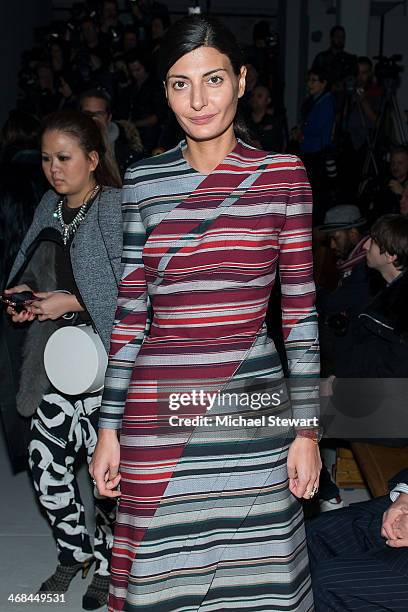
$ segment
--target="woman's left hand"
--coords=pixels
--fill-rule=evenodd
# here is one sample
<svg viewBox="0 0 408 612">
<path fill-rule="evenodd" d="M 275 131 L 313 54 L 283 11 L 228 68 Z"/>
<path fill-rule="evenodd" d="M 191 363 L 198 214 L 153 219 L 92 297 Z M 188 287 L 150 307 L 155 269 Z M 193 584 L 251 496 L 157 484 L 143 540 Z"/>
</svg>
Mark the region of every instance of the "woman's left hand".
<svg viewBox="0 0 408 612">
<path fill-rule="evenodd" d="M 36 292 L 34 295 L 40 299 L 31 303 L 26 309 L 38 317 L 38 321 L 44 321 L 48 319 L 55 320 L 70 312 L 76 312 L 83 311 L 83 309 L 74 295 L 62 292 Z"/>
<path fill-rule="evenodd" d="M 289 480 L 289 489 L 296 497 L 301 498 L 310 499 L 312 491 L 318 489 L 320 473 L 322 465 L 318 446 L 313 439 L 297 436 L 290 446 L 288 454 L 287 465 Z"/>
</svg>

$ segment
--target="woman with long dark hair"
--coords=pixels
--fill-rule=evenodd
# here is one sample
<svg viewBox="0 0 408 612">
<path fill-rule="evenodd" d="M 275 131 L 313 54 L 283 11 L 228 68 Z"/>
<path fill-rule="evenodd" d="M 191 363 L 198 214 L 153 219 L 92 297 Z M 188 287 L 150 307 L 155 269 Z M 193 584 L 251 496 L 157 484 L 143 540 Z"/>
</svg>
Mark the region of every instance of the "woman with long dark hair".
<svg viewBox="0 0 408 612">
<path fill-rule="evenodd" d="M 101 396 L 101 391 L 69 395 L 52 387 L 45 373 L 43 361 L 44 348 L 53 331 L 67 319 L 76 324 L 91 325 L 98 334 L 107 351 L 116 302 L 117 286 L 121 274 L 122 224 L 118 171 L 111 162 L 96 122 L 80 112 L 67 111 L 53 114 L 45 119 L 41 142 L 43 170 L 52 189 L 46 193 L 39 204 L 12 268 L 6 295 L 28 291 L 33 292 L 34 298 L 21 313 L 9 306 L 8 312 L 15 323 L 31 322 L 23 352 L 24 356 L 17 402 L 21 415 L 32 418 L 29 448 L 29 463 L 38 500 L 48 517 L 57 545 L 59 563 L 54 574 L 41 585 L 40 593 L 64 593 L 79 570 L 85 578 L 92 563 L 96 560 L 94 576 L 83 599 L 84 608 L 90 610 L 98 608 L 106 603 L 109 580 L 110 550 L 112 543 L 112 527 L 115 515 L 115 501 L 101 498 L 94 490 L 96 525 L 93 548 L 86 528 L 84 510 L 74 472 L 74 464 L 80 450 L 84 448 L 90 461 L 96 442 L 97 423 Z M 64 357 L 63 347 L 57 360 Z M 67 367 L 66 377 L 73 376 Z"/>
<path fill-rule="evenodd" d="M 176 148 L 129 168 L 124 185 L 124 268 L 111 344 L 97 445 L 90 470 L 101 494 L 120 498 L 113 551 L 109 610 L 274 610 L 311 611 L 313 606 L 301 506 L 297 498 L 311 498 L 317 490 L 320 464 L 315 414 L 318 390 L 311 379 L 320 373 L 312 265 L 311 230 L 312 197 L 304 168 L 298 158 L 260 151 L 246 144 L 246 132 L 236 121 L 237 104 L 245 89 L 245 65 L 239 48 L 232 34 L 213 18 L 194 16 L 182 20 L 171 27 L 162 44 L 162 74 L 168 102 L 186 136 Z M 296 421 L 276 421 L 277 415 L 287 414 L 288 400 L 280 359 L 272 339 L 267 335 L 265 316 L 279 261 L 282 295 L 282 328 L 289 368 L 295 383 L 292 396 Z"/>
</svg>

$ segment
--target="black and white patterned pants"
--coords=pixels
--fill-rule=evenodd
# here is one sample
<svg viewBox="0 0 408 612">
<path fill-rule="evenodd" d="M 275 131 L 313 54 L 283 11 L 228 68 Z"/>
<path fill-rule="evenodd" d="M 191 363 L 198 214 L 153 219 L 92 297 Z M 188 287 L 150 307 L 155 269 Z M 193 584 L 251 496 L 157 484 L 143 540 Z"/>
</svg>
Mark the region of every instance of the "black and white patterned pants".
<svg viewBox="0 0 408 612">
<path fill-rule="evenodd" d="M 97 440 L 97 426 L 101 396 L 65 397 L 55 392 L 45 395 L 32 419 L 31 438 L 29 446 L 29 462 L 36 491 L 41 505 L 46 512 L 57 544 L 59 562 L 66 565 L 82 562 L 93 556 L 96 558 L 96 574 L 109 575 L 111 550 L 113 541 L 112 534 L 116 511 L 116 500 L 100 497 L 94 487 L 95 517 L 96 524 L 93 550 L 85 522 L 85 514 L 74 472 L 74 464 L 82 446 L 86 449 L 88 463 L 90 462 Z"/>
</svg>

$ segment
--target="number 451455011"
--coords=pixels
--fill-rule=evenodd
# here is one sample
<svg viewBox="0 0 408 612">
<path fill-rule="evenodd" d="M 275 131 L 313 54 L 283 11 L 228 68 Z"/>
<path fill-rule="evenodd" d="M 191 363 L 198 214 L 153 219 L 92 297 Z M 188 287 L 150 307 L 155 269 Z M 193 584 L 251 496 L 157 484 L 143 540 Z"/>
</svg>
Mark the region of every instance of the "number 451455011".
<svg viewBox="0 0 408 612">
<path fill-rule="evenodd" d="M 65 594 L 61 593 L 19 593 L 15 594 L 11 593 L 8 598 L 8 601 L 12 603 L 45 603 L 43 604 L 52 603 L 65 603 Z"/>
</svg>

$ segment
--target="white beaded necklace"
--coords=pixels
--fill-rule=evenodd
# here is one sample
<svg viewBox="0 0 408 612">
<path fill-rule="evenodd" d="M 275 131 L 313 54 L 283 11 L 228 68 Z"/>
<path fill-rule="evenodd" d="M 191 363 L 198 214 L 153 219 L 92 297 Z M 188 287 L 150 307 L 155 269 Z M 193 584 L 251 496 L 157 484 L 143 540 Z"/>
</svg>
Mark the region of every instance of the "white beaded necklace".
<svg viewBox="0 0 408 612">
<path fill-rule="evenodd" d="M 61 198 L 58 203 L 56 209 L 54 213 L 54 217 L 58 219 L 60 223 L 62 230 L 62 239 L 65 247 L 71 235 L 74 235 L 80 224 L 83 220 L 86 214 L 87 209 L 90 202 L 100 189 L 100 185 L 96 185 L 91 191 L 89 196 L 86 201 L 82 204 L 77 213 L 74 219 L 68 224 L 64 223 L 62 212 L 62 208 L 66 197 Z"/>
</svg>

